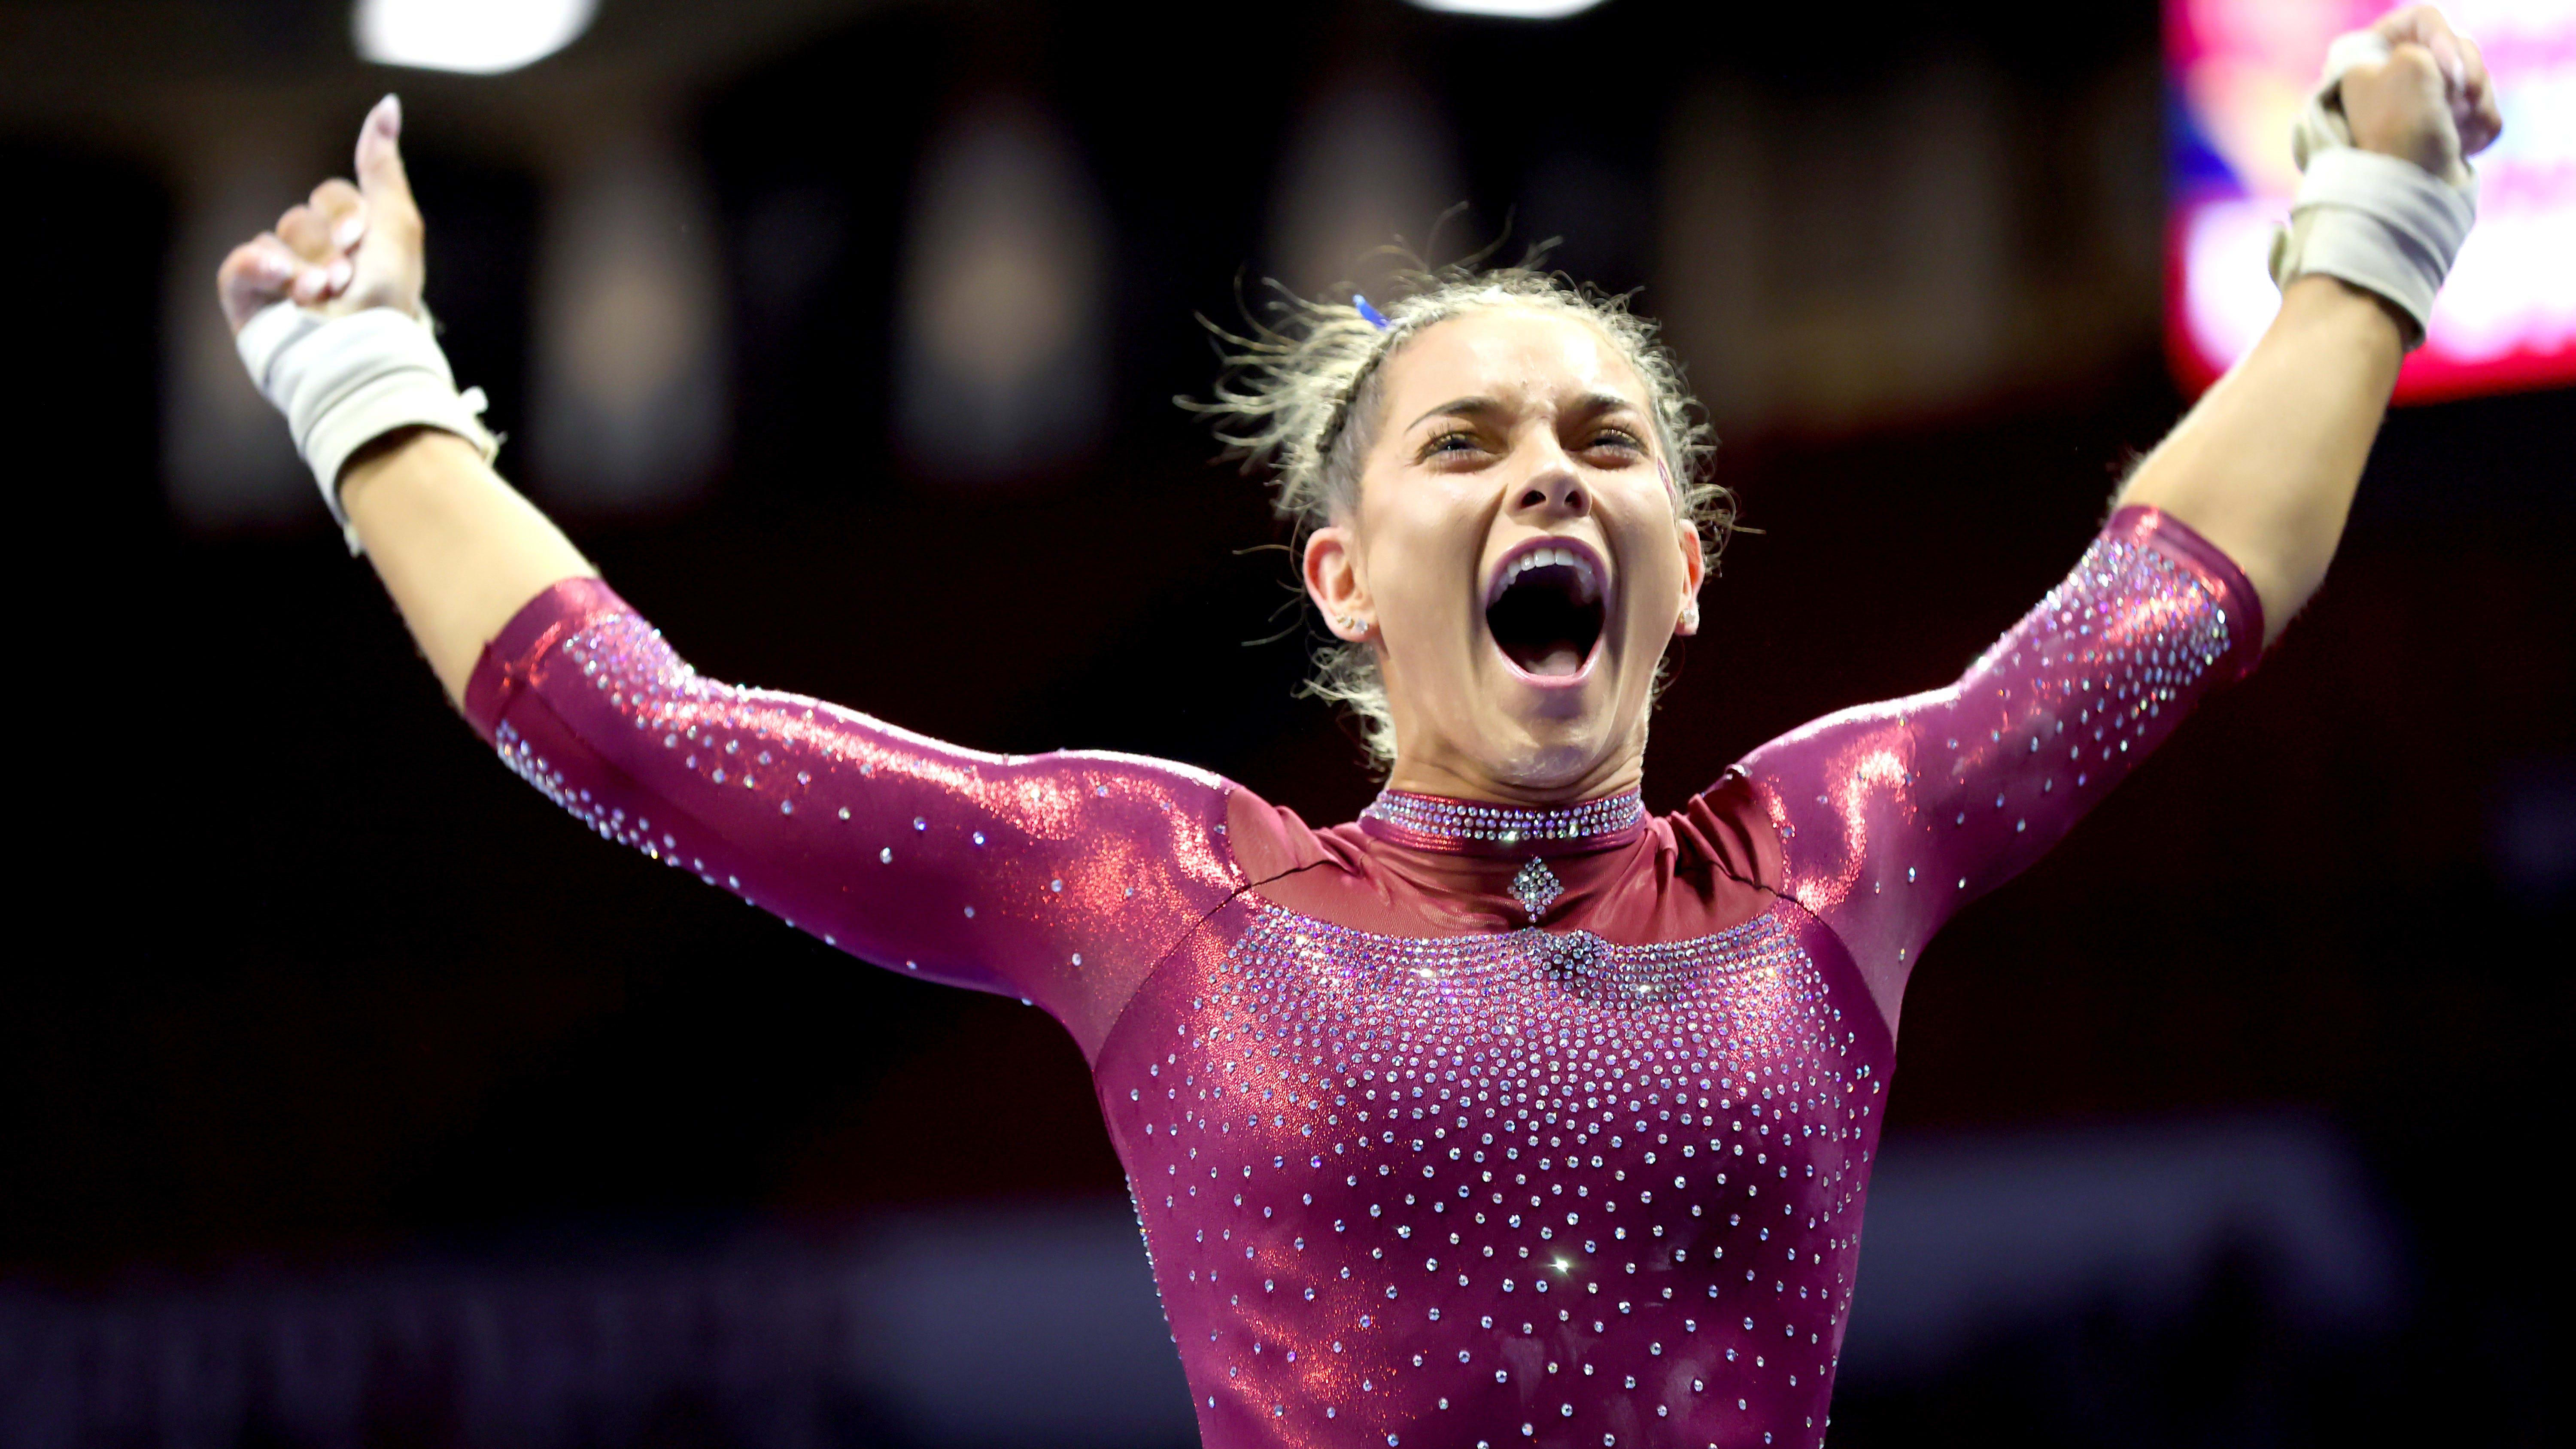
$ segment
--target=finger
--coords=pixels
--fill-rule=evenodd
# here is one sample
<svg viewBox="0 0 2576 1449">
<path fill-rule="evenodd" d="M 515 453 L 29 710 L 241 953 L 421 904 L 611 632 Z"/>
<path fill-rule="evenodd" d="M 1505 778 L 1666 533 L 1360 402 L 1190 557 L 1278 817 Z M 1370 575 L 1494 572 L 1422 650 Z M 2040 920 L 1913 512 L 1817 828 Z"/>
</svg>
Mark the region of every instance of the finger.
<svg viewBox="0 0 2576 1449">
<path fill-rule="evenodd" d="M 333 178 L 316 187 L 306 205 L 327 221 L 329 242 L 333 252 L 344 253 L 353 250 L 364 235 L 366 216 L 362 195 L 354 185 L 343 179 Z"/>
<path fill-rule="evenodd" d="M 2504 124 L 2499 105 L 2491 93 L 2481 99 L 2468 121 L 2462 128 L 2463 155 L 2473 155 L 2494 144 L 2500 137 Z"/>
<path fill-rule="evenodd" d="M 299 205 L 282 214 L 275 225 L 274 233 L 305 262 L 319 265 L 328 260 L 332 252 L 329 221 L 310 207 Z"/>
<path fill-rule="evenodd" d="M 2468 79 L 2458 120 L 2464 154 L 2475 154 L 2493 143 L 2500 135 L 2503 121 L 2491 77 L 2484 63 L 2482 51 L 2473 38 L 2464 34 L 2458 37 L 2466 55 Z"/>
<path fill-rule="evenodd" d="M 402 117 L 399 99 L 389 94 L 367 115 L 356 148 L 357 185 L 365 207 L 366 237 L 355 254 L 356 273 L 347 286 L 359 305 L 386 306 L 417 312 L 423 279 L 422 218 L 414 200 L 399 145 Z"/>
<path fill-rule="evenodd" d="M 2409 42 L 2395 47 L 2387 60 L 2369 68 L 2374 75 L 2394 76 L 2408 90 L 2438 107 L 2449 83 L 2437 57 L 2425 45 Z"/>
<path fill-rule="evenodd" d="M 309 207 L 297 206 L 282 215 L 273 233 L 295 258 L 297 264 L 288 287 L 288 295 L 301 305 L 318 305 L 331 294 L 328 266 L 335 259 L 329 245 L 329 224 Z"/>
<path fill-rule="evenodd" d="M 2420 45 L 2430 52 L 2442 74 L 2454 91 L 2464 89 L 2466 81 L 2466 59 L 2459 37 L 2439 10 L 2431 5 L 2418 5 L 2392 12 L 2373 27 L 2394 47 L 2410 43 Z"/>
<path fill-rule="evenodd" d="M 330 298 L 332 277 L 327 264 L 317 264 L 306 262 L 299 267 L 290 285 L 288 296 L 302 306 L 317 306 Z"/>
<path fill-rule="evenodd" d="M 2392 13 L 2375 27 L 2395 46 L 2422 45 L 2442 77 L 2443 106 L 2450 116 L 2463 156 L 2474 154 L 2493 142 L 2501 127 L 2501 116 L 2495 104 L 2482 55 L 2471 38 L 2453 28 L 2446 17 L 2433 6 L 2418 6 Z"/>
<path fill-rule="evenodd" d="M 2467 83 L 2466 59 L 2456 36 L 2441 28 L 2426 35 L 2423 42 L 2432 55 L 2453 93 L 2464 91 Z"/>
<path fill-rule="evenodd" d="M 2491 91 L 2491 78 L 2484 61 L 2482 49 L 2474 38 L 2464 33 L 2457 33 L 2455 39 L 2462 52 L 2465 63 L 2464 89 L 2474 95 L 2482 95 Z"/>
<path fill-rule="evenodd" d="M 292 251 L 274 233 L 267 233 L 234 249 L 219 267 L 217 281 L 219 302 L 229 325 L 236 332 L 257 312 L 286 297 L 290 284 L 301 264 Z"/>
<path fill-rule="evenodd" d="M 2392 47 L 2415 39 L 2417 26 L 2421 13 L 2430 7 L 2411 6 L 2394 10 L 2382 16 L 2369 27 L 2389 42 Z"/>
<path fill-rule="evenodd" d="M 2439 60 L 2428 46 L 2410 44 L 2394 50 L 2385 68 L 2386 72 L 2398 78 L 2405 89 L 2413 94 L 2419 107 L 2426 113 L 2447 116 L 2451 111 L 2446 99 L 2449 93 L 2449 82 Z"/>
<path fill-rule="evenodd" d="M 358 188 L 378 216 L 417 214 L 399 146 L 402 115 L 398 97 L 389 93 L 372 109 L 361 128 L 355 155 Z"/>
</svg>

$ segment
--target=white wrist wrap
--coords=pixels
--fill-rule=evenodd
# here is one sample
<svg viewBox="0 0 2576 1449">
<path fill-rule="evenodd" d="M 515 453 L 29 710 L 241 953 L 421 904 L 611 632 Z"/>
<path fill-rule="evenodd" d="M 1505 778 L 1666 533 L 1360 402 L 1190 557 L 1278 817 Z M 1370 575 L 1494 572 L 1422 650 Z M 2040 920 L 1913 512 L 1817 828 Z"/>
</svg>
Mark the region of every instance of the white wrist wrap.
<svg viewBox="0 0 2576 1449">
<path fill-rule="evenodd" d="M 2288 226 L 2275 234 L 2270 260 L 2273 279 L 2283 288 L 2300 275 L 2330 275 L 2386 299 L 2412 319 L 2404 340 L 2409 351 L 2422 344 L 2434 300 L 2475 219 L 2475 177 L 2464 187 L 2454 186 L 2407 160 L 2355 148 L 2341 103 L 2340 86 L 2344 73 L 2359 64 L 2383 61 L 2391 54 L 2385 38 L 2366 30 L 2339 37 L 2329 48 L 2324 75 L 2293 128 L 2293 157 L 2303 172 Z"/>
<path fill-rule="evenodd" d="M 488 461 L 497 454 L 498 440 L 479 419 L 486 403 L 479 387 L 459 395 L 447 360 L 425 321 L 389 308 L 377 308 L 331 319 L 281 300 L 253 316 L 238 333 L 237 346 L 255 385 L 285 415 L 299 453 L 313 470 L 325 502 L 355 554 L 360 546 L 339 499 L 340 472 L 350 457 L 369 442 L 399 427 L 426 426 L 452 432 L 474 444 Z"/>
</svg>

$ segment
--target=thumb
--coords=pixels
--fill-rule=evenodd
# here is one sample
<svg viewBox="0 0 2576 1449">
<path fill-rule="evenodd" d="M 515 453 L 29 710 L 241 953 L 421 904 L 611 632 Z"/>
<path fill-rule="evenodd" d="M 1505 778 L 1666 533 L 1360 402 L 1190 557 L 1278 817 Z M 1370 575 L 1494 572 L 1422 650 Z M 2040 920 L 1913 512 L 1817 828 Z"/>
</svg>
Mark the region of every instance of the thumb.
<svg viewBox="0 0 2576 1449">
<path fill-rule="evenodd" d="M 365 233 L 354 255 L 354 274 L 344 300 L 352 307 L 387 306 L 417 315 L 425 278 L 422 218 L 413 197 L 398 145 L 402 111 L 398 97 L 389 94 L 368 114 L 356 147 L 355 169 L 365 217 Z"/>
<path fill-rule="evenodd" d="M 360 190 L 374 212 L 380 202 L 393 201 L 408 209 L 413 203 L 407 176 L 398 146 L 402 118 L 401 105 L 397 95 L 388 94 L 372 109 L 363 124 L 356 148 L 355 171 Z"/>
</svg>

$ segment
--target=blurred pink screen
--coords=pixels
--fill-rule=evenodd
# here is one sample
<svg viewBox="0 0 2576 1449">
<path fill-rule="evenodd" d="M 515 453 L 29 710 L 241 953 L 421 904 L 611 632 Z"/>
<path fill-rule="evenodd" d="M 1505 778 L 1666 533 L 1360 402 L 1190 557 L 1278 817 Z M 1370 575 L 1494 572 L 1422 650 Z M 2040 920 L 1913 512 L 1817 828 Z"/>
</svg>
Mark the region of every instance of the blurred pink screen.
<svg viewBox="0 0 2576 1449">
<path fill-rule="evenodd" d="M 2297 181 L 2288 138 L 2333 35 L 2365 26 L 2390 7 L 2379 0 L 2166 0 L 2165 23 L 2173 102 L 2171 142 L 2173 205 L 2168 234 L 2167 339 L 2177 371 L 2192 391 L 2205 386 L 2254 343 L 2278 305 L 2265 265 L 2273 228 L 2285 219 Z M 2498 90 L 2506 123 L 2500 141 L 2477 159 L 2480 216 L 2433 313 L 2426 345 L 2410 357 L 2398 383 L 2399 400 L 2424 400 L 2576 382 L 2576 0 L 2457 0 L 2441 7 L 2456 27 L 2478 41 Z"/>
</svg>

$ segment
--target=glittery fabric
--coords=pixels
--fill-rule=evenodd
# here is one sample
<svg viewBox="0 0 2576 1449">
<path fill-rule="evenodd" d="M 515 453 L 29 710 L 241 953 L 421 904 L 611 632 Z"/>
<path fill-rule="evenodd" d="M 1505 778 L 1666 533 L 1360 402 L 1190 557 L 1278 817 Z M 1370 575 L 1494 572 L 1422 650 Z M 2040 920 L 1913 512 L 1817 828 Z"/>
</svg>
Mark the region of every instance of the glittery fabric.
<svg viewBox="0 0 2576 1449">
<path fill-rule="evenodd" d="M 1231 949 L 1155 973 L 1097 1069 L 1209 1445 L 1678 1445 L 1818 1442 L 1851 1293 L 1864 1189 L 1893 1043 L 1828 930 L 1785 905 L 1707 937 L 1631 946 L 1578 930 L 1403 939 L 1332 926 L 1273 905 L 1243 903 L 1226 911 Z"/>
<path fill-rule="evenodd" d="M 596 581 L 560 584 L 525 609 L 485 655 L 467 709 L 511 766 L 599 831 L 724 886 L 873 962 L 1035 1000 L 1080 1040 L 1131 1189 L 1206 1443 L 1216 1446 L 1818 1445 L 1847 1314 L 1904 970 L 1951 911 L 2035 858 L 2211 688 L 2250 667 L 2262 626 L 2242 577 L 2200 539 L 2148 509 L 2118 515 L 2069 578 L 1949 689 L 1832 716 L 1769 745 L 1668 817 L 1614 797 L 1527 832 L 1490 807 L 1418 797 L 1323 831 L 1210 775 L 1115 755 L 1003 758 L 955 750 L 818 702 L 705 682 Z"/>
<path fill-rule="evenodd" d="M 558 583 L 524 609 L 487 650 L 468 689 L 467 712 L 512 769 L 602 834 L 735 893 L 833 945 L 891 969 L 1031 1000 L 1054 1014 L 1090 1054 L 1140 981 L 1189 924 L 1229 898 L 1242 882 L 1224 840 L 1224 782 L 1188 767 L 1100 752 L 1008 757 L 955 749 L 815 699 L 721 684 L 700 676 L 596 579 Z"/>
<path fill-rule="evenodd" d="M 1645 814 L 1639 792 L 1632 791 L 1564 808 L 1539 809 L 1445 798 L 1389 789 L 1363 810 L 1361 820 L 1373 835 L 1416 849 L 1450 852 L 1481 850 L 1488 853 L 1543 848 L 1561 843 L 1592 843 L 1604 836 L 1639 826 Z"/>
<path fill-rule="evenodd" d="M 1829 715 L 1758 749 L 1740 766 L 1762 792 L 1785 856 L 1784 890 L 1835 928 L 1892 1016 L 1905 976 L 1935 930 L 1963 905 L 2029 866 L 2174 729 L 2199 695 L 2252 669 L 2264 631 L 2258 601 L 2234 565 L 2198 535 L 2155 509 L 2129 507 L 2115 516 L 2072 573 L 1950 687 Z"/>
</svg>

